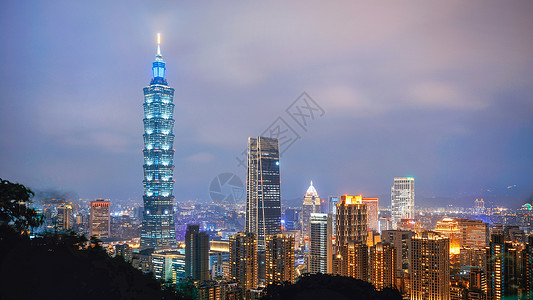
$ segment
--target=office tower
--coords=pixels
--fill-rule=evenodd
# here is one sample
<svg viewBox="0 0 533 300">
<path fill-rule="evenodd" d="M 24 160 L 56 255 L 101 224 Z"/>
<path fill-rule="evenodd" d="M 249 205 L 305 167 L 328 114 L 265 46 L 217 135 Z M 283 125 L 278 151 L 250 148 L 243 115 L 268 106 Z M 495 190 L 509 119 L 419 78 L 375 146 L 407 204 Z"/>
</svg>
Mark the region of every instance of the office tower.
<svg viewBox="0 0 533 300">
<path fill-rule="evenodd" d="M 174 106 L 173 101 L 174 89 L 168 86 L 165 76 L 166 66 L 160 51 L 160 37 L 158 34 L 157 52 L 152 68 L 153 77 L 149 85 L 143 89 L 144 93 L 144 132 L 143 136 L 144 142 L 143 152 L 144 156 L 144 178 L 143 182 L 144 190 L 143 200 L 144 208 L 140 245 L 141 249 L 153 248 L 157 250 L 173 248 L 176 244 L 173 205 L 173 187 L 174 183 L 173 176 L 174 167 L 173 163 L 174 153 L 173 145 L 174 137 L 173 133 L 174 121 L 173 116 Z"/>
<path fill-rule="evenodd" d="M 110 202 L 103 199 L 98 199 L 90 202 L 90 214 L 89 218 L 90 236 L 95 236 L 100 239 L 105 238 L 110 238 Z"/>
<path fill-rule="evenodd" d="M 281 234 L 276 235 L 267 235 L 266 238 L 266 283 L 269 284 L 289 282 L 290 283 L 294 283 L 295 275 L 295 266 L 294 237 Z"/>
<path fill-rule="evenodd" d="M 518 254 L 518 250 L 511 242 L 506 242 L 503 234 L 492 234 L 487 259 L 487 264 L 488 294 L 488 298 L 498 300 L 510 296 L 514 297 L 518 295 L 519 278 L 521 277 L 519 273 Z"/>
<path fill-rule="evenodd" d="M 425 231 L 417 234 L 410 239 L 410 258 L 409 271 L 411 282 L 410 294 L 412 300 L 419 299 L 449 299 L 450 295 L 450 278 L 449 255 L 449 239 L 435 232 Z"/>
<path fill-rule="evenodd" d="M 394 229 L 398 229 L 397 224 L 403 219 L 414 219 L 414 207 L 415 195 L 414 178 L 410 177 L 394 177 L 394 183 L 391 189 L 391 217 Z"/>
<path fill-rule="evenodd" d="M 379 209 L 378 205 L 379 199 L 377 198 L 363 198 L 361 201 L 367 205 L 367 229 L 370 230 L 379 230 L 379 222 L 378 224 L 379 216 Z"/>
<path fill-rule="evenodd" d="M 176 251 L 162 251 L 164 252 L 153 253 L 151 257 L 151 261 L 152 271 L 156 279 L 161 280 L 165 282 L 170 280 L 175 283 L 174 279 L 175 277 L 173 265 L 173 262 L 178 259 L 184 257 Z"/>
<path fill-rule="evenodd" d="M 448 238 L 450 246 L 450 254 L 455 255 L 460 254 L 461 244 L 461 235 L 462 231 L 460 231 L 457 221 L 453 219 L 449 218 L 445 218 L 437 222 L 435 232 L 436 232 Z"/>
<path fill-rule="evenodd" d="M 370 261 L 369 265 L 370 273 L 370 281 L 376 289 L 381 290 L 386 287 L 391 287 L 396 286 L 396 250 L 391 243 L 378 243 L 374 246 L 370 247 Z"/>
<path fill-rule="evenodd" d="M 210 279 L 209 268 L 209 251 L 210 247 L 209 240 L 209 236 L 204 232 L 199 232 L 199 225 L 188 225 L 186 230 L 185 249 L 185 260 L 186 276 L 192 278 L 193 280 L 204 281 Z"/>
<path fill-rule="evenodd" d="M 487 248 L 470 247 L 466 246 L 467 247 L 461 247 L 460 251 L 459 260 L 459 266 L 474 266 L 485 269 L 487 260 Z"/>
<path fill-rule="evenodd" d="M 313 213 L 310 217 L 310 243 L 308 261 L 308 272 L 312 274 L 316 273 L 331 274 L 332 272 L 332 258 L 333 254 L 332 245 L 332 219 L 330 214 Z"/>
<path fill-rule="evenodd" d="M 302 234 L 302 238 L 307 239 L 309 238 L 309 225 L 310 215 L 313 213 L 320 213 L 320 199 L 318 194 L 311 180 L 311 183 L 304 197 L 302 209 L 302 213 L 301 217 L 302 223 L 301 222 Z"/>
<path fill-rule="evenodd" d="M 257 263 L 257 241 L 255 233 L 247 233 L 238 233 L 230 237 L 230 256 L 229 260 L 230 264 L 230 280 L 239 283 L 240 287 L 245 291 L 252 289 L 257 287 L 258 280 Z"/>
<path fill-rule="evenodd" d="M 396 260 L 395 258 L 396 266 L 396 276 L 399 278 L 404 278 L 408 271 L 409 261 L 409 248 L 410 240 L 415 233 L 411 231 L 387 230 L 382 232 L 381 238 L 383 242 L 390 243 L 396 250 Z"/>
<path fill-rule="evenodd" d="M 253 233 L 257 236 L 257 244 L 259 251 L 264 251 L 265 247 L 265 235 L 277 234 L 281 233 L 281 205 L 280 182 L 279 159 L 279 150 L 278 139 L 259 137 L 257 138 L 248 138 L 248 150 L 247 189 L 245 231 Z"/>
<path fill-rule="evenodd" d="M 291 209 L 289 208 L 284 210 L 284 216 L 283 220 L 285 221 L 285 230 L 290 230 L 288 231 L 297 230 L 300 228 L 299 219 L 299 213 L 300 211 L 296 209 Z"/>
<path fill-rule="evenodd" d="M 350 266 L 354 266 L 354 262 L 355 256 L 363 252 L 361 249 L 363 245 L 366 250 L 367 234 L 367 219 L 366 204 L 362 203 L 362 196 L 355 196 L 343 195 L 337 205 L 336 236 L 336 252 L 335 259 L 338 261 L 334 263 L 335 267 L 334 273 L 343 276 L 350 276 L 351 271 Z M 357 258 L 357 262 L 363 259 Z"/>
<path fill-rule="evenodd" d="M 57 229 L 61 231 L 71 230 L 72 226 L 72 207 L 73 206 L 64 204 L 64 205 L 59 206 L 57 209 Z"/>
<path fill-rule="evenodd" d="M 332 219 L 332 235 L 335 236 L 336 234 L 336 218 L 337 206 L 340 197 L 336 196 L 329 196 L 328 199 L 329 205 L 329 209 L 328 214 L 330 214 Z"/>
<path fill-rule="evenodd" d="M 522 296 L 523 299 L 532 300 L 533 298 L 533 236 L 530 235 L 526 244 L 524 248 L 521 253 L 522 277 L 520 284 Z"/>
<path fill-rule="evenodd" d="M 469 247 L 484 248 L 489 245 L 489 224 L 479 220 L 460 219 L 456 219 L 459 231 L 460 247 Z"/>
</svg>

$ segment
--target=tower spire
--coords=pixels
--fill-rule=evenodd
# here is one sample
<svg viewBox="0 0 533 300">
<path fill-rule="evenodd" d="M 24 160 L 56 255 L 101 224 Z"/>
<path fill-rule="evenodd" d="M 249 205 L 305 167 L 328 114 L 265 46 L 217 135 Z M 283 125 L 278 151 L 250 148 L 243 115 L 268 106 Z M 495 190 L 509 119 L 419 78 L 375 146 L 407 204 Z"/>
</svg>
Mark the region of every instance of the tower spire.
<svg viewBox="0 0 533 300">
<path fill-rule="evenodd" d="M 162 56 L 160 47 L 161 41 L 161 35 L 159 32 L 157 35 L 157 48 L 156 57 L 156 61 L 162 61 Z"/>
</svg>

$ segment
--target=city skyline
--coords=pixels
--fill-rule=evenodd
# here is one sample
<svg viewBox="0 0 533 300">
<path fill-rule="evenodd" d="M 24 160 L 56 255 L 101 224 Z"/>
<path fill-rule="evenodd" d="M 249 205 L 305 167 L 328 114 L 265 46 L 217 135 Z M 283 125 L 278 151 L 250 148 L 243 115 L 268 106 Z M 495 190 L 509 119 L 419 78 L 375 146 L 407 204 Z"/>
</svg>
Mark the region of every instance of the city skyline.
<svg viewBox="0 0 533 300">
<path fill-rule="evenodd" d="M 273 4 L 237 5 L 231 10 L 217 3 L 210 7 L 199 4 L 171 4 L 163 9 L 149 5 L 134 5 L 127 15 L 116 7 L 97 14 L 99 3 L 78 6 L 57 1 L 34 7 L 21 3 L 9 3 L 2 13 L 2 35 L 7 42 L 0 55 L 6 71 L 2 73 L 2 119 L 0 176 L 38 189 L 55 188 L 74 192 L 83 198 L 142 199 L 142 156 L 140 88 L 149 78 L 145 63 L 153 57 L 153 36 L 160 31 L 165 38 L 166 60 L 174 66 L 168 77 L 182 100 L 176 135 L 182 143 L 176 154 L 176 202 L 209 198 L 208 185 L 219 173 L 232 172 L 244 180 L 246 171 L 234 160 L 243 150 L 247 136 L 258 136 L 279 116 L 288 117 L 285 111 L 304 90 L 323 108 L 326 114 L 302 129 L 295 122 L 289 123 L 302 137 L 283 153 L 282 195 L 284 199 L 299 198 L 312 179 L 323 197 L 342 194 L 387 195 L 392 177 L 413 176 L 417 182 L 417 196 L 471 197 L 469 204 L 476 198 L 507 193 L 512 201 L 500 204 L 515 208 L 532 199 L 533 159 L 529 153 L 533 143 L 533 104 L 530 100 L 533 64 L 532 3 L 517 1 L 515 5 L 450 2 L 400 5 L 393 3 L 381 5 L 360 4 L 286 4 L 286 13 L 279 12 Z M 205 13 L 210 21 L 202 24 L 194 20 Z M 349 176 L 338 170 L 362 170 Z M 396 128 L 408 129 L 407 134 L 397 134 Z M 111 16 L 112 11 L 120 13 L 120 20 Z"/>
</svg>

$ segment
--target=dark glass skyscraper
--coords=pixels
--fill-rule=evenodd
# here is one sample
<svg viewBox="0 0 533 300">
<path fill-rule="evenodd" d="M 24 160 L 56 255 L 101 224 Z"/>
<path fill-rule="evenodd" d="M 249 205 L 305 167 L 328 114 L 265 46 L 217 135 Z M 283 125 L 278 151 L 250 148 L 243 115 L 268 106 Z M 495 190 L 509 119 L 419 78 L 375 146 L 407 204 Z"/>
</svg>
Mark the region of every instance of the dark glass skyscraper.
<svg viewBox="0 0 533 300">
<path fill-rule="evenodd" d="M 280 183 L 279 158 L 279 148 L 278 139 L 261 137 L 255 138 L 248 138 L 248 158 L 247 181 L 246 216 L 245 231 L 256 234 L 258 241 L 258 251 L 265 251 L 265 235 L 277 234 L 281 233 L 281 206 Z"/>
<path fill-rule="evenodd" d="M 144 140 L 144 177 L 143 181 L 144 191 L 143 199 L 144 205 L 144 210 L 141 237 L 141 249 L 153 248 L 157 250 L 171 248 L 176 244 L 173 211 L 173 171 L 174 167 L 173 162 L 174 153 L 173 144 L 174 139 L 173 130 L 174 123 L 173 114 L 174 106 L 173 101 L 174 89 L 168 86 L 165 77 L 166 66 L 160 51 L 160 38 L 158 34 L 157 53 L 152 67 L 153 77 L 149 85 L 143 89 L 144 93 L 144 132 L 143 136 Z"/>
</svg>

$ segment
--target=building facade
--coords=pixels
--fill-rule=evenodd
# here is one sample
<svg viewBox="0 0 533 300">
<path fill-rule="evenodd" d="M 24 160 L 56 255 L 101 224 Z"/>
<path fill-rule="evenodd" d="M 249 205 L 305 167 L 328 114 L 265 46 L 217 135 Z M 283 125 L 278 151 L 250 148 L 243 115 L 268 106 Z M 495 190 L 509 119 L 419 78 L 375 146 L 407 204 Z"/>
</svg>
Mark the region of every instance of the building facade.
<svg viewBox="0 0 533 300">
<path fill-rule="evenodd" d="M 169 87 L 165 78 L 166 65 L 162 57 L 160 49 L 160 39 L 158 35 L 157 53 L 152 68 L 153 77 L 149 85 L 143 89 L 144 93 L 144 132 L 143 136 L 144 142 L 144 162 L 143 166 L 144 172 L 143 186 L 144 190 L 143 198 L 144 206 L 143 219 L 141 235 L 141 249 L 153 248 L 157 250 L 175 248 L 176 244 L 173 205 L 173 187 L 174 183 L 173 174 L 174 166 L 173 162 L 175 150 L 173 148 L 174 136 L 173 132 L 174 122 L 173 116 L 174 108 L 173 100 L 174 89 Z"/>
<path fill-rule="evenodd" d="M 209 252 L 210 248 L 209 237 L 207 233 L 199 231 L 199 225 L 188 225 L 185 236 L 185 262 L 186 276 L 198 281 L 205 281 L 210 279 L 209 266 Z"/>
<path fill-rule="evenodd" d="M 295 260 L 294 237 L 281 234 L 276 235 L 268 235 L 266 238 L 266 284 L 284 283 L 285 282 L 294 283 L 295 277 Z"/>
<path fill-rule="evenodd" d="M 253 233 L 257 236 L 257 243 L 259 251 L 264 251 L 265 247 L 265 235 L 281 234 L 281 203 L 280 180 L 279 157 L 279 148 L 278 139 L 259 137 L 257 138 L 248 138 L 248 159 L 246 188 L 246 208 L 245 231 Z"/>
<path fill-rule="evenodd" d="M 257 240 L 254 233 L 238 233 L 230 237 L 230 246 L 229 244 L 230 256 L 229 260 L 230 266 L 230 280 L 238 283 L 245 292 L 257 287 L 258 281 L 257 258 Z"/>
<path fill-rule="evenodd" d="M 410 295 L 412 300 L 432 299 L 449 299 L 450 295 L 449 239 L 435 232 L 427 231 L 423 231 L 413 236 L 410 240 L 410 261 L 409 265 L 410 285 Z"/>
<path fill-rule="evenodd" d="M 72 206 L 67 204 L 64 204 L 58 207 L 57 208 L 57 222 L 56 226 L 59 231 L 66 231 L 71 229 L 72 227 Z"/>
<path fill-rule="evenodd" d="M 308 264 L 308 272 L 312 274 L 319 273 L 328 274 L 332 274 L 332 260 L 333 256 L 332 243 L 332 219 L 330 214 L 314 213 L 310 217 L 310 245 L 307 266 Z"/>
<path fill-rule="evenodd" d="M 110 202 L 103 199 L 98 199 L 90 202 L 90 214 L 89 218 L 90 236 L 95 236 L 100 239 L 104 238 L 108 238 L 111 236 L 110 231 L 110 225 L 111 221 L 110 212 Z"/>
<path fill-rule="evenodd" d="M 394 183 L 391 189 L 391 219 L 393 224 L 393 228 L 396 229 L 399 222 L 403 219 L 414 219 L 414 211 L 415 191 L 414 178 L 410 177 L 394 177 Z"/>
<path fill-rule="evenodd" d="M 395 249 L 391 243 L 378 243 L 370 248 L 370 256 L 369 254 L 370 262 L 369 266 L 370 272 L 370 281 L 376 289 L 381 290 L 386 287 L 392 287 L 396 286 L 396 247 Z"/>
<path fill-rule="evenodd" d="M 343 195 L 337 205 L 336 234 L 336 249 L 334 267 L 334 273 L 343 276 L 350 276 L 350 266 L 355 265 L 353 259 L 360 259 L 353 255 L 363 252 L 357 252 L 358 248 L 357 243 L 366 248 L 367 236 L 367 218 L 366 205 L 362 201 L 362 196 Z"/>
<path fill-rule="evenodd" d="M 379 199 L 377 198 L 363 198 L 361 201 L 367 205 L 367 226 L 368 230 L 373 230 L 377 231 L 380 229 L 379 226 Z"/>
</svg>

